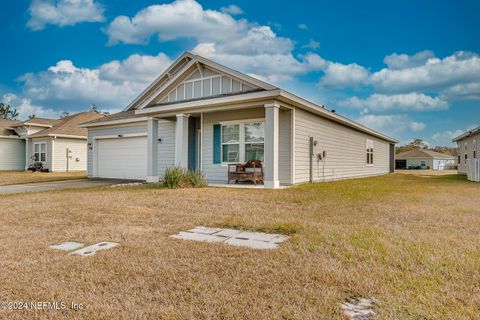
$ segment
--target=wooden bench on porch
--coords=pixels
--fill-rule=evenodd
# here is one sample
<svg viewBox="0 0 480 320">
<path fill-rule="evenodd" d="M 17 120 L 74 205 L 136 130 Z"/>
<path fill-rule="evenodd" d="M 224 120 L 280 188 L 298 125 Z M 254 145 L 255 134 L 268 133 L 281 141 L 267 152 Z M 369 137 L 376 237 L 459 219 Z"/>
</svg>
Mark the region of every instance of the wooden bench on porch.
<svg viewBox="0 0 480 320">
<path fill-rule="evenodd" d="M 228 164 L 228 184 L 231 180 L 235 180 L 235 183 L 249 181 L 253 182 L 255 185 L 259 182 L 263 182 L 263 166 L 261 161 L 257 160 L 250 160 L 243 164 Z"/>
</svg>

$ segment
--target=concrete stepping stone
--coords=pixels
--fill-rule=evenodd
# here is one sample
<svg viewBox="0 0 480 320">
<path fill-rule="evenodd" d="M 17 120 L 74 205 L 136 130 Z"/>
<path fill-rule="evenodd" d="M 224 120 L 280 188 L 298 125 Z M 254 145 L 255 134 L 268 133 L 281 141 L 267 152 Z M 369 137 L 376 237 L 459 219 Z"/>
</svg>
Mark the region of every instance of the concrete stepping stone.
<svg viewBox="0 0 480 320">
<path fill-rule="evenodd" d="M 192 229 L 169 236 L 176 239 L 200 241 L 207 242 L 222 242 L 228 245 L 239 246 L 255 249 L 275 249 L 279 247 L 279 244 L 289 239 L 288 236 L 277 234 L 271 234 L 260 232 L 254 232 L 225 228 L 210 228 L 202 226 L 199 226 Z"/>
<path fill-rule="evenodd" d="M 83 256 L 89 256 L 93 255 L 98 251 L 110 249 L 119 245 L 118 243 L 110 242 L 101 242 L 90 246 L 88 246 L 73 252 L 69 254 L 71 254 Z"/>
<path fill-rule="evenodd" d="M 62 243 L 57 244 L 53 245 L 50 245 L 49 248 L 52 249 L 65 251 L 69 251 L 74 250 L 80 248 L 84 246 L 84 244 L 76 242 L 64 242 Z"/>
<path fill-rule="evenodd" d="M 209 242 L 221 242 L 225 241 L 225 237 L 207 234 L 200 233 L 184 232 L 180 232 L 179 234 L 170 236 L 173 238 L 185 240 L 191 240 Z"/>
<path fill-rule="evenodd" d="M 373 319 L 376 314 L 373 309 L 376 303 L 376 300 L 372 298 L 357 297 L 353 297 L 348 299 L 340 305 L 343 311 L 343 313 L 348 319 L 357 320 L 366 320 Z"/>
<path fill-rule="evenodd" d="M 198 226 L 193 229 L 187 230 L 188 232 L 202 234 L 212 234 L 218 232 L 222 230 L 221 228 L 210 228 L 202 226 Z"/>
<path fill-rule="evenodd" d="M 246 247 L 256 249 L 275 249 L 279 247 L 279 245 L 275 243 L 250 239 L 231 238 L 227 240 L 226 239 L 225 244 L 236 246 Z"/>
</svg>

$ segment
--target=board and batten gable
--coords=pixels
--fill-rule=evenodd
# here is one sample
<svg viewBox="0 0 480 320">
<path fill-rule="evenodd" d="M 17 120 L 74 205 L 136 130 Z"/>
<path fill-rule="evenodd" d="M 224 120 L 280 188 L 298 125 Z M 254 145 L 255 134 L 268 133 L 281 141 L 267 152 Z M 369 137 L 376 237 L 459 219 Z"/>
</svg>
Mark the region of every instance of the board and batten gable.
<svg viewBox="0 0 480 320">
<path fill-rule="evenodd" d="M 309 181 L 310 177 L 310 137 L 314 137 L 318 142 L 317 150 L 326 151 L 327 155 L 323 161 L 313 160 L 313 181 L 320 181 L 385 174 L 390 172 L 390 143 L 386 141 L 306 111 L 296 108 L 295 111 L 295 133 L 295 183 L 300 183 Z M 373 165 L 367 165 L 366 158 L 366 143 L 367 139 L 373 141 L 374 149 L 374 160 Z"/>
<path fill-rule="evenodd" d="M 87 171 L 89 177 L 94 177 L 93 163 L 95 148 L 94 140 L 103 137 L 124 136 L 147 133 L 147 126 L 146 122 L 132 124 L 98 127 L 88 129 L 88 142 L 91 148 L 88 148 L 88 166 Z M 174 166 L 175 158 L 175 122 L 171 121 L 159 121 L 158 130 L 158 136 L 161 140 L 158 144 L 158 173 L 160 177 L 163 177 L 166 168 L 169 167 Z"/>
<path fill-rule="evenodd" d="M 21 139 L 6 137 L 4 138 L 0 137 L 0 171 L 23 171 L 25 168 L 25 140 Z"/>
<path fill-rule="evenodd" d="M 242 93 L 258 90 L 259 88 L 251 85 L 239 80 L 207 68 L 204 68 L 201 73 L 197 70 L 196 70 L 184 80 L 178 83 L 176 87 L 153 101 L 156 103 L 162 104 L 178 102 L 188 100 L 213 97 L 215 96 Z"/>
</svg>

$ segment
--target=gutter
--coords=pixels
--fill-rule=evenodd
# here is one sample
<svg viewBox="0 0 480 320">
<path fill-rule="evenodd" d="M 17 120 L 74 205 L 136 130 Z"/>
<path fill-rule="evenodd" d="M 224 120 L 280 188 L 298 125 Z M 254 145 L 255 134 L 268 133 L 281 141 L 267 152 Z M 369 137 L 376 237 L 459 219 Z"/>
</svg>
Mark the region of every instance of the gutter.
<svg viewBox="0 0 480 320">
<path fill-rule="evenodd" d="M 252 102 L 268 99 L 277 99 L 292 105 L 296 107 L 300 108 L 355 129 L 369 134 L 391 143 L 398 143 L 399 141 L 376 131 L 366 127 L 347 118 L 339 115 L 319 105 L 315 104 L 288 92 L 277 88 L 276 90 L 260 91 L 238 95 L 221 97 L 204 100 L 198 100 L 168 105 L 156 105 L 143 109 L 135 110 L 135 114 L 150 115 L 157 113 L 178 112 L 184 112 L 188 110 L 202 107 L 225 106 L 230 104 Z"/>
</svg>

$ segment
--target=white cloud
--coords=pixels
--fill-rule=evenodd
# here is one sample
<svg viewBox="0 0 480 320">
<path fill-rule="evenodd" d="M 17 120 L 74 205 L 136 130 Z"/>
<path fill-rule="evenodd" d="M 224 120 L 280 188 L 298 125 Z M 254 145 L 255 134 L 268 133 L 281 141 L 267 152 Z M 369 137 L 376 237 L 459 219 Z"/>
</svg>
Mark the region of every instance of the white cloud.
<svg viewBox="0 0 480 320">
<path fill-rule="evenodd" d="M 451 145 L 452 143 L 452 139 L 478 126 L 477 124 L 472 124 L 463 129 L 449 130 L 448 130 L 441 132 L 437 132 L 432 135 L 431 140 L 437 145 Z"/>
<path fill-rule="evenodd" d="M 302 23 L 298 25 L 298 28 L 304 30 L 308 29 L 308 26 L 306 24 Z"/>
<path fill-rule="evenodd" d="M 236 5 L 233 5 L 233 4 L 226 7 L 222 7 L 221 10 L 223 12 L 232 15 L 239 15 L 244 13 L 244 12 L 241 8 Z"/>
<path fill-rule="evenodd" d="M 411 120 L 408 116 L 404 114 L 396 115 L 376 115 L 368 114 L 358 117 L 356 121 L 368 127 L 378 131 L 384 133 L 394 136 L 402 133 L 409 132 L 415 132 L 422 131 L 426 126 L 424 123 Z"/>
<path fill-rule="evenodd" d="M 405 54 L 399 54 L 395 53 L 387 56 L 384 58 L 384 62 L 390 69 L 399 70 L 408 68 L 417 67 L 424 65 L 428 60 L 434 58 L 435 56 L 433 52 L 428 50 L 424 50 L 426 51 L 421 51 L 417 53 L 412 56 Z"/>
<path fill-rule="evenodd" d="M 461 51 L 442 59 L 438 58 L 428 58 L 423 65 L 408 67 L 410 62 L 405 63 L 401 69 L 397 69 L 385 68 L 370 75 L 370 82 L 377 90 L 385 92 L 394 92 L 398 93 L 403 92 L 419 91 L 428 92 L 441 92 L 455 85 L 479 82 L 480 66 L 480 58 L 477 54 Z"/>
<path fill-rule="evenodd" d="M 105 108 L 122 109 L 152 81 L 170 65 L 171 61 L 167 56 L 162 53 L 156 56 L 147 56 L 133 55 L 122 61 L 112 61 L 93 69 L 77 67 L 69 60 L 60 61 L 46 71 L 35 73 L 28 73 L 19 78 L 24 82 L 24 96 L 39 104 L 65 109 L 83 109 L 94 103 L 101 109 Z"/>
<path fill-rule="evenodd" d="M 202 6 L 194 0 L 177 0 L 171 3 L 159 5 L 152 5 L 140 11 L 134 16 L 130 18 L 126 16 L 119 16 L 114 19 L 107 28 L 106 31 L 109 37 L 109 44 L 123 43 L 132 44 L 138 44 L 147 43 L 149 39 L 153 34 L 157 34 L 160 41 L 165 41 L 180 38 L 194 38 L 201 42 L 223 41 L 227 42 L 233 39 L 240 39 L 248 30 L 248 24 L 246 20 L 235 20 L 232 16 L 227 13 L 213 10 L 204 10 Z"/>
<path fill-rule="evenodd" d="M 478 82 L 468 83 L 464 84 L 460 84 L 454 85 L 446 89 L 441 92 L 441 97 L 444 99 L 453 100 L 451 101 L 458 100 L 480 100 L 480 81 Z"/>
<path fill-rule="evenodd" d="M 406 94 L 389 95 L 377 94 L 373 94 L 365 99 L 362 99 L 357 97 L 353 97 L 337 102 L 341 106 L 363 109 L 367 112 L 371 111 L 376 112 L 385 112 L 396 113 L 408 111 L 415 111 L 419 112 L 444 110 L 448 109 L 448 103 L 437 97 L 434 98 L 423 94 L 415 93 L 410 93 Z"/>
<path fill-rule="evenodd" d="M 310 39 L 308 43 L 302 46 L 302 48 L 311 49 L 311 50 L 315 50 L 319 48 L 320 48 L 320 42 L 313 40 L 315 39 Z"/>
<path fill-rule="evenodd" d="M 345 64 L 329 62 L 325 70 L 325 75 L 320 81 L 320 85 L 331 87 L 337 87 L 341 88 L 351 86 L 355 86 L 363 84 L 368 78 L 368 70 L 361 66 L 355 63 L 346 65 Z"/>
<path fill-rule="evenodd" d="M 101 22 L 105 20 L 103 15 L 104 9 L 102 5 L 92 0 L 33 0 L 28 10 L 31 17 L 27 24 L 28 27 L 33 30 L 41 30 L 48 24 L 56 25 L 61 27 L 74 25 L 81 22 Z"/>
<path fill-rule="evenodd" d="M 57 118 L 60 112 L 37 105 L 33 105 L 30 99 L 18 97 L 17 95 L 11 93 L 7 93 L 3 95 L 2 100 L 5 103 L 9 105 L 13 108 L 16 109 L 19 114 L 18 119 L 27 119 L 29 115 L 34 115 L 38 117 L 51 118 Z"/>
<path fill-rule="evenodd" d="M 305 59 L 295 57 L 293 53 L 294 43 L 291 39 L 280 37 L 268 26 L 251 23 L 244 19 L 235 19 L 226 11 L 207 10 L 194 0 L 178 0 L 168 4 L 150 6 L 140 11 L 132 17 L 120 16 L 115 18 L 105 31 L 109 37 L 109 44 L 124 43 L 140 44 L 147 43 L 152 35 L 158 35 L 159 42 L 183 38 L 193 38 L 197 43 L 192 52 L 211 59 L 248 74 L 253 74 L 266 80 L 276 83 L 292 80 L 296 75 L 315 70 L 318 65 L 312 65 Z M 310 44 L 315 47 L 319 45 L 316 43 Z M 308 58 L 313 61 L 312 57 Z"/>
</svg>

